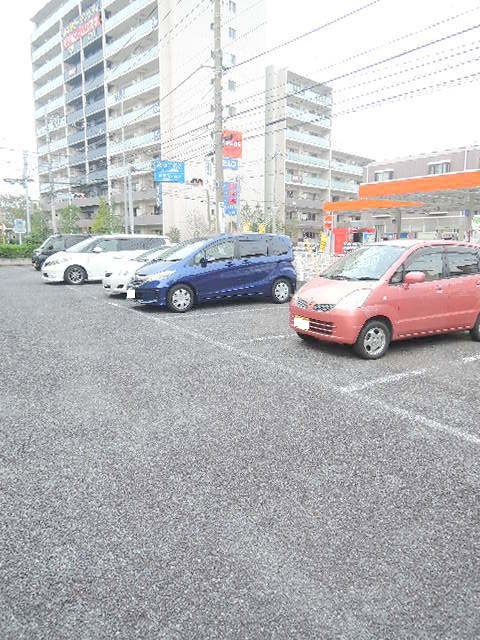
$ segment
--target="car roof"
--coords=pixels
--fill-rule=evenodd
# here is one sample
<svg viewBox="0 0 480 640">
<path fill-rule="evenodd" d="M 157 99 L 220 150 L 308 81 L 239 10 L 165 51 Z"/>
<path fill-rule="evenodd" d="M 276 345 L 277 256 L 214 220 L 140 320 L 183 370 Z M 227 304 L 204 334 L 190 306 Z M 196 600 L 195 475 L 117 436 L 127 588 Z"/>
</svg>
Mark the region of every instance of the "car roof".
<svg viewBox="0 0 480 640">
<path fill-rule="evenodd" d="M 406 249 L 413 247 L 445 246 L 461 246 L 480 247 L 480 244 L 465 241 L 437 240 L 406 239 L 400 239 L 394 240 L 383 241 L 375 244 L 390 246 L 395 246 L 402 247 Z"/>
</svg>

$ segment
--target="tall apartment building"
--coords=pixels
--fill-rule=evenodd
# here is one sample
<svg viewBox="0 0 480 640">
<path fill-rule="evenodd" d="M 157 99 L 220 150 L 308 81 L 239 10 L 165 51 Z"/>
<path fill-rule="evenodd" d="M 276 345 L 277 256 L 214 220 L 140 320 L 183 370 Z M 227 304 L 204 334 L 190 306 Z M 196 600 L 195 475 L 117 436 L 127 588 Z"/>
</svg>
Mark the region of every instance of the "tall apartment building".
<svg viewBox="0 0 480 640">
<path fill-rule="evenodd" d="M 298 225 L 299 235 L 317 239 L 323 227 L 323 202 L 330 200 L 338 200 L 356 197 L 363 174 L 363 168 L 370 160 L 366 158 L 333 150 L 331 144 L 332 114 L 332 89 L 327 86 L 288 70 L 271 66 L 266 69 L 265 203 L 268 215 L 276 218 L 288 227 L 294 220 Z"/>
<path fill-rule="evenodd" d="M 365 167 L 364 176 L 364 182 L 373 182 L 394 180 L 440 174 L 476 170 L 480 170 L 480 147 L 472 146 L 410 156 L 392 160 L 370 163 Z M 425 211 L 405 211 L 402 215 L 402 232 L 424 238 L 451 237 L 463 239 L 469 223 L 468 217 L 472 212 L 466 216 L 464 211 L 444 211 L 437 207 L 431 207 Z M 386 213 L 379 212 L 375 214 L 364 215 L 366 225 L 376 228 L 378 237 L 395 233 L 396 225 L 394 218 Z"/>
<path fill-rule="evenodd" d="M 213 57 L 213 4 L 208 0 L 49 0 L 33 18 L 32 57 L 40 192 L 46 204 L 54 193 L 56 208 L 71 200 L 82 208 L 82 227 L 89 228 L 100 197 L 107 198 L 123 218 L 127 207 L 125 185 L 131 172 L 135 230 L 155 231 L 178 226 L 186 237 L 193 225 L 207 226 L 212 204 L 210 189 L 213 145 Z M 264 0 L 222 0 L 224 65 L 227 69 L 224 78 L 225 127 L 243 130 L 247 120 L 236 116 L 236 102 L 242 100 L 242 86 L 250 70 L 246 64 L 237 74 L 235 63 L 262 48 L 265 22 Z M 186 160 L 186 184 L 157 186 L 153 180 L 153 159 Z M 244 144 L 244 159 L 248 162 L 258 143 Z M 260 192 L 258 183 L 245 184 L 246 191 Z M 256 117 L 263 123 L 264 115 L 261 111 Z"/>
</svg>

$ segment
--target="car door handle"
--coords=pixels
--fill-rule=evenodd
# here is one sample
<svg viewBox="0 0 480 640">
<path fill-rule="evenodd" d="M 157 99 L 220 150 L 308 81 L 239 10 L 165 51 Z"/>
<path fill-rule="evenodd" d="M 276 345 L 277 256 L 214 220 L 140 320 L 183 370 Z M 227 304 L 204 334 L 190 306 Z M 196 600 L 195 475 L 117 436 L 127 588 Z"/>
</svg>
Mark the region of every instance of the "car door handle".
<svg viewBox="0 0 480 640">
<path fill-rule="evenodd" d="M 250 260 L 246 259 L 243 259 L 243 263 L 246 264 L 250 264 Z"/>
<path fill-rule="evenodd" d="M 436 288 L 436 292 L 439 293 L 443 293 L 443 287 L 441 285 L 437 285 Z"/>
</svg>

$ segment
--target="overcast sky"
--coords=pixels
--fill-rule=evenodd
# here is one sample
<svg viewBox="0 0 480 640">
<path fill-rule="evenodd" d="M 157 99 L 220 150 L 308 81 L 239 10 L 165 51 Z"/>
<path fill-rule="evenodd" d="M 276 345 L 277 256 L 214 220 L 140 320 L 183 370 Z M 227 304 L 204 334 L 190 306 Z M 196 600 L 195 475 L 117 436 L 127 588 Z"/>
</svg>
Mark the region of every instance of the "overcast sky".
<svg viewBox="0 0 480 640">
<path fill-rule="evenodd" d="M 274 56 L 264 58 L 263 63 L 275 62 L 317 80 L 330 82 L 335 92 L 334 144 L 338 148 L 377 159 L 388 159 L 409 154 L 472 144 L 479 141 L 479 116 L 480 74 L 480 28 L 448 39 L 435 46 L 429 46 L 363 73 L 357 72 L 361 67 L 437 39 L 480 24 L 480 1 L 475 0 L 380 0 L 371 7 L 276 52 Z M 30 18 L 44 0 L 22 0 L 8 5 L 8 18 L 0 21 L 0 55 L 4 93 L 0 102 L 0 146 L 35 150 L 30 57 Z M 297 0 L 290 2 L 267 0 L 269 7 L 268 45 L 272 46 L 366 4 L 372 0 Z M 4 176 L 20 172 L 20 156 L 1 151 L 0 160 Z M 331 81 L 346 72 L 356 72 L 347 78 Z M 252 74 L 259 74 L 259 68 L 252 65 Z M 432 23 L 443 23 L 432 28 Z M 434 87 L 444 82 L 443 88 Z"/>
</svg>

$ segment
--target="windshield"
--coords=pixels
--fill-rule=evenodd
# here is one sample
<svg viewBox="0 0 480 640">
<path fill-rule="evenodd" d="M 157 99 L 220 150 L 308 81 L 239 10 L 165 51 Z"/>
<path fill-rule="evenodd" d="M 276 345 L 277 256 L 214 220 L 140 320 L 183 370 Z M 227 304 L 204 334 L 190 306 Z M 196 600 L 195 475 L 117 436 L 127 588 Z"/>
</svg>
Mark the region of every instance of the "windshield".
<svg viewBox="0 0 480 640">
<path fill-rule="evenodd" d="M 46 247 L 53 242 L 53 240 L 57 237 L 55 236 L 50 236 L 40 245 L 39 249 L 42 249 Z"/>
<path fill-rule="evenodd" d="M 67 249 L 65 250 L 68 252 L 76 253 L 83 252 L 93 243 L 94 243 L 99 239 L 97 238 L 88 238 L 78 243 Z"/>
<path fill-rule="evenodd" d="M 158 248 L 149 250 L 137 256 L 134 260 L 141 262 L 148 262 L 157 260 L 161 260 L 166 253 L 172 250 L 172 247 L 163 247 L 159 249 Z"/>
<path fill-rule="evenodd" d="M 343 280 L 379 280 L 385 273 L 405 251 L 405 247 L 382 245 L 371 245 L 346 255 L 334 264 L 321 275 L 325 278 Z"/>
<path fill-rule="evenodd" d="M 188 240 L 166 250 L 164 254 L 159 258 L 150 261 L 162 260 L 163 261 L 179 261 L 187 258 L 205 246 L 205 240 Z"/>
</svg>

